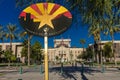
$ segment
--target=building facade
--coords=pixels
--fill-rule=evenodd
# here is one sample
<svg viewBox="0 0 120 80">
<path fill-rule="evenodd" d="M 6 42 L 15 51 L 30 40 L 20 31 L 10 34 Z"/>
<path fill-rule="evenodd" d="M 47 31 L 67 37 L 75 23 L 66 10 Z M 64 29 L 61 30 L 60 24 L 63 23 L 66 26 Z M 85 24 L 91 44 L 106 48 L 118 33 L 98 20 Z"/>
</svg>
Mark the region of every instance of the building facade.
<svg viewBox="0 0 120 80">
<path fill-rule="evenodd" d="M 73 60 L 71 61 L 77 60 L 77 55 L 78 57 L 79 53 L 80 55 L 83 50 L 82 48 L 78 48 L 74 47 L 72 49 L 71 44 L 71 39 L 54 39 L 54 48 L 49 48 L 48 51 L 49 61 L 58 61 L 67 62 Z"/>
<path fill-rule="evenodd" d="M 113 45 L 114 47 L 114 53 L 117 61 L 120 61 L 120 41 L 115 40 Z M 103 48 L 105 44 L 105 43 L 109 42 L 113 42 L 111 41 L 100 41 L 102 42 L 97 44 L 100 45 L 101 45 L 102 49 L 103 49 Z M 95 48 L 94 44 L 90 44 L 89 46 L 93 48 L 94 47 Z"/>
<path fill-rule="evenodd" d="M 20 53 L 22 49 L 23 45 L 22 47 L 22 43 L 12 43 L 12 49 L 13 53 L 17 58 L 21 57 L 21 53 Z M 0 50 L 6 50 L 10 49 L 10 43 L 0 43 Z M 3 57 L 2 54 L 1 57 Z"/>
</svg>

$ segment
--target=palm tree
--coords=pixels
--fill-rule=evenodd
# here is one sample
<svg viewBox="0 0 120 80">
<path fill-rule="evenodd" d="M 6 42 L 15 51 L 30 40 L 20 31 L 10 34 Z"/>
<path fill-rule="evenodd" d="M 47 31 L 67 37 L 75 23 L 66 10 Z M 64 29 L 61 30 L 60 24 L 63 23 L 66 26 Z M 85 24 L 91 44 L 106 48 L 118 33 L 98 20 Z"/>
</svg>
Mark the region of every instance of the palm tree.
<svg viewBox="0 0 120 80">
<path fill-rule="evenodd" d="M 118 32 L 119 30 L 120 32 L 120 28 L 114 26 L 113 28 L 111 25 L 110 31 L 110 35 L 112 39 L 112 53 L 114 53 L 114 59 L 115 65 L 117 65 L 116 60 L 116 53 L 114 51 L 114 33 Z"/>
<path fill-rule="evenodd" d="M 12 55 L 12 51 L 8 50 L 7 49 L 4 53 L 5 58 L 8 60 L 8 66 L 10 66 L 10 64 L 11 58 L 13 54 Z"/>
<path fill-rule="evenodd" d="M 114 59 L 115 65 L 117 65 L 116 60 L 116 55 L 114 51 L 114 33 L 118 32 L 119 30 L 120 32 L 120 28 L 114 24 L 115 22 L 114 23 L 113 19 L 109 20 L 106 20 L 107 27 L 106 28 L 106 32 L 104 32 L 108 35 L 109 34 L 111 36 L 112 40 L 112 52 L 114 55 Z"/>
<path fill-rule="evenodd" d="M 24 38 L 27 34 L 28 36 L 28 66 L 30 66 L 30 51 L 31 53 L 30 48 L 30 43 L 32 36 L 31 34 L 25 31 L 24 31 L 20 33 L 20 36 L 23 37 L 24 35 Z"/>
<path fill-rule="evenodd" d="M 4 26 L 0 25 L 0 40 L 3 42 L 5 34 L 5 30 L 4 32 L 3 27 Z"/>
<path fill-rule="evenodd" d="M 8 50 L 12 51 L 12 41 L 15 39 L 17 39 L 17 35 L 18 36 L 16 32 L 17 28 L 16 25 L 12 24 L 9 23 L 7 26 L 7 31 L 5 35 L 6 38 L 10 40 L 10 49 Z"/>
<path fill-rule="evenodd" d="M 116 58 L 116 53 L 114 51 L 114 33 L 118 32 L 119 30 L 120 32 L 120 14 L 119 16 L 120 12 L 120 6 L 119 5 L 120 1 L 114 0 L 113 0 L 113 4 L 112 9 L 113 9 L 111 13 L 111 16 L 110 17 L 105 19 L 105 29 L 104 29 L 106 34 L 108 35 L 109 34 L 111 36 L 112 40 L 112 52 L 114 55 L 114 59 L 115 65 L 117 65 Z"/>
<path fill-rule="evenodd" d="M 0 39 L 2 42 L 3 44 L 4 40 L 5 32 L 4 33 L 3 27 L 4 26 L 0 25 Z M 2 48 L 0 51 L 0 59 L 3 52 Z"/>
<path fill-rule="evenodd" d="M 5 37 L 10 40 L 10 45 L 9 50 L 7 50 L 5 51 L 5 55 L 7 58 L 9 62 L 9 66 L 10 64 L 10 62 L 12 55 L 13 57 L 12 52 L 12 41 L 15 39 L 17 39 L 17 31 L 16 33 L 17 28 L 16 25 L 12 24 L 9 23 L 7 26 L 7 30 L 5 34 Z"/>
<path fill-rule="evenodd" d="M 82 44 L 83 50 L 83 54 L 84 52 L 84 44 L 86 43 L 85 39 L 80 39 L 80 43 Z"/>
<path fill-rule="evenodd" d="M 96 45 L 100 44 L 97 48 L 96 46 L 97 49 L 95 49 L 96 53 L 96 57 L 98 64 L 100 59 L 99 58 L 99 54 L 100 54 L 98 50 L 102 49 L 101 48 L 101 39 L 100 33 L 102 30 L 103 29 L 99 26 L 95 25 L 89 28 L 89 36 L 93 35 L 92 36 L 94 37 L 94 41 Z M 102 57 L 102 52 L 101 54 L 101 59 Z M 100 46 L 100 47 L 99 48 L 99 46 Z"/>
<path fill-rule="evenodd" d="M 83 23 L 88 24 L 92 30 L 90 31 L 94 37 L 94 40 L 98 40 L 95 42 L 97 42 L 101 43 L 100 39 L 101 40 L 100 34 L 101 32 L 101 28 L 104 24 L 104 20 L 105 16 L 108 17 L 111 15 L 112 7 L 112 0 L 106 0 L 108 1 L 104 0 L 68 0 L 68 2 L 70 2 L 72 7 L 74 8 L 78 7 L 79 11 L 80 11 L 79 14 L 81 14 Z"/>
<path fill-rule="evenodd" d="M 81 14 L 83 23 L 86 23 L 91 25 L 95 23 L 96 22 L 102 22 L 101 19 L 103 19 L 105 15 L 108 16 L 110 16 L 110 14 L 112 10 L 111 6 L 112 8 L 112 0 L 68 0 L 66 1 L 70 2 L 72 7 L 74 8 L 78 7 L 78 8 L 80 12 L 79 13 Z"/>
</svg>

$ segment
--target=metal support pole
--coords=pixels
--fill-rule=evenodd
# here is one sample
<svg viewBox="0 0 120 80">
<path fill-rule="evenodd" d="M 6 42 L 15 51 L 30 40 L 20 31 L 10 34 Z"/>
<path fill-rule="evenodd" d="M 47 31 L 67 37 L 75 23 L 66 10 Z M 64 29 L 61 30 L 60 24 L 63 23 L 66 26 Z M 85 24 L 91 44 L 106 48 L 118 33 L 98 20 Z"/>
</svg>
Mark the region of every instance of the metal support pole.
<svg viewBox="0 0 120 80">
<path fill-rule="evenodd" d="M 49 78 L 48 71 L 49 73 L 48 66 L 48 38 L 47 34 L 48 30 L 46 27 L 44 30 L 45 34 L 44 39 L 44 47 L 45 51 L 44 56 L 45 68 L 45 80 L 49 80 Z"/>
<path fill-rule="evenodd" d="M 63 73 L 63 62 L 61 62 L 61 71 L 60 71 L 62 75 Z"/>
<path fill-rule="evenodd" d="M 43 67 L 41 63 L 40 65 L 40 72 L 42 75 L 43 71 Z"/>
<path fill-rule="evenodd" d="M 38 68 L 37 67 L 36 63 L 34 63 L 34 69 Z"/>
<path fill-rule="evenodd" d="M 22 66 L 20 64 L 20 68 L 19 73 L 22 74 L 23 72 Z"/>
<path fill-rule="evenodd" d="M 84 73 L 84 64 L 82 62 L 81 69 L 81 75 L 85 74 Z"/>
<path fill-rule="evenodd" d="M 102 67 L 101 70 L 102 73 L 106 72 L 105 71 L 105 66 L 104 65 L 100 66 Z"/>
</svg>

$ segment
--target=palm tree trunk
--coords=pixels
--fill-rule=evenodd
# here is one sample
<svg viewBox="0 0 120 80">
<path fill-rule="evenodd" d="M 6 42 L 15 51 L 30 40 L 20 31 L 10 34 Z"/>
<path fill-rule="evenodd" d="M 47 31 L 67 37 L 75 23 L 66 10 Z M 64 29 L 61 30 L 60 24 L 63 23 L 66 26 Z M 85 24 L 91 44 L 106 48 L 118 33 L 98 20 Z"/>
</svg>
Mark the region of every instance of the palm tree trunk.
<svg viewBox="0 0 120 80">
<path fill-rule="evenodd" d="M 11 54 L 12 52 L 12 38 L 10 38 L 10 48 L 9 49 Z M 8 66 L 10 66 L 10 59 L 7 61 L 9 61 Z M 10 55 L 10 57 L 11 57 L 11 56 Z"/>
<path fill-rule="evenodd" d="M 93 56 L 92 57 L 94 63 L 95 60 L 95 52 L 94 45 L 92 49 L 93 49 Z"/>
<path fill-rule="evenodd" d="M 99 41 L 100 43 L 99 42 L 100 46 L 99 49 L 100 47 L 99 51 L 100 49 L 100 63 L 103 64 L 102 55 L 102 49 L 101 45 L 102 47 L 101 41 L 101 37 Z"/>
<path fill-rule="evenodd" d="M 97 59 L 97 63 L 102 64 L 102 57 L 101 44 L 101 40 L 98 40 L 97 45 L 98 43 L 98 50 L 96 55 Z"/>
<path fill-rule="evenodd" d="M 83 48 L 83 54 L 84 52 L 84 44 L 82 44 Z"/>
<path fill-rule="evenodd" d="M 114 61 L 116 67 L 117 65 L 116 58 L 116 54 L 114 50 L 114 35 L 112 35 L 112 52 L 114 56 Z"/>
<path fill-rule="evenodd" d="M 12 51 L 12 39 L 10 39 L 10 51 Z"/>
<path fill-rule="evenodd" d="M 97 62 L 99 65 L 99 55 L 97 51 L 96 56 Z"/>
<path fill-rule="evenodd" d="M 95 52 L 94 56 L 95 54 L 95 59 L 98 64 L 99 62 L 99 55 L 98 51 L 99 53 L 98 48 L 98 43 L 94 38 L 95 44 L 94 46 L 95 48 L 94 52 L 95 50 L 94 54 Z"/>
<path fill-rule="evenodd" d="M 30 46 L 30 41 L 32 37 L 33 36 L 28 33 L 28 66 L 30 66 L 30 53 L 31 55 Z"/>
<path fill-rule="evenodd" d="M 30 35 L 28 35 L 28 66 L 30 66 Z"/>
</svg>

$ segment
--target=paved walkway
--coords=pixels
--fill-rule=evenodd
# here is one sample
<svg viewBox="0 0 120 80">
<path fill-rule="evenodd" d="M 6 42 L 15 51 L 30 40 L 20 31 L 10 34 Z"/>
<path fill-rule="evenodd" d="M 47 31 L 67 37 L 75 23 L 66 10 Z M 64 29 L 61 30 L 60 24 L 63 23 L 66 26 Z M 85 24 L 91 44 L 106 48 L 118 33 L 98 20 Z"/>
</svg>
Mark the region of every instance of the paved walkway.
<svg viewBox="0 0 120 80">
<path fill-rule="evenodd" d="M 91 75 L 85 74 L 88 80 L 120 80 L 120 72 L 118 73 L 94 73 Z M 84 80 L 84 79 L 83 78 L 83 80 Z"/>
<path fill-rule="evenodd" d="M 61 69 L 59 67 L 55 68 L 51 68 L 50 72 L 49 73 L 49 80 L 120 80 L 120 70 L 119 70 L 115 68 L 108 68 L 103 74 L 100 70 L 100 68 L 87 68 L 89 67 L 84 68 L 84 74 L 81 74 L 81 67 L 74 68 L 70 67 L 66 66 L 68 67 L 64 67 L 64 72 L 62 75 L 59 70 Z M 0 69 L 0 80 L 44 80 L 44 73 L 41 74 L 39 70 L 35 69 L 37 70 L 27 69 L 26 72 L 25 70 L 23 74 L 20 74 L 18 70 L 6 70 Z"/>
</svg>

